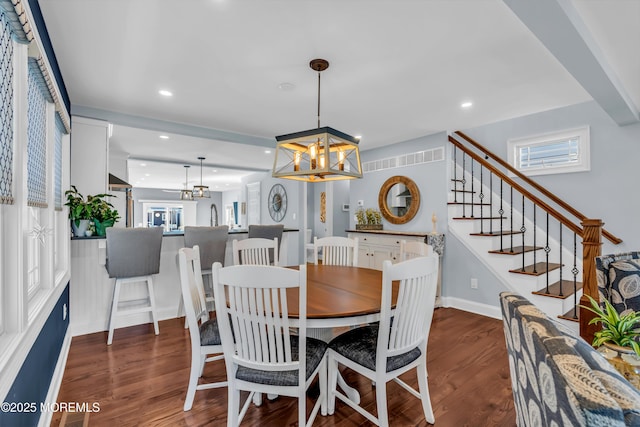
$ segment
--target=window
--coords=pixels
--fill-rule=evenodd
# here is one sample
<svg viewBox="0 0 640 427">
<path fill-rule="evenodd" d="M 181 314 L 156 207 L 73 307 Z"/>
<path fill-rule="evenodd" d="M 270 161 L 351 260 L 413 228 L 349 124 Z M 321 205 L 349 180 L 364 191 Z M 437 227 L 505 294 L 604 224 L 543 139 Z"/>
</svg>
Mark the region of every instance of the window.
<svg viewBox="0 0 640 427">
<path fill-rule="evenodd" d="M 28 298 L 31 299 L 39 289 L 41 284 L 41 265 L 42 247 L 44 243 L 44 236 L 40 225 L 42 212 L 42 208 L 28 207 L 29 212 L 27 224 L 27 229 L 32 231 L 28 234 L 27 243 L 27 272 Z"/>
<path fill-rule="evenodd" d="M 589 141 L 589 127 L 584 127 L 540 136 L 509 140 L 508 145 L 509 163 L 519 171 L 530 176 L 536 175 L 577 172 L 590 170 Z"/>
</svg>

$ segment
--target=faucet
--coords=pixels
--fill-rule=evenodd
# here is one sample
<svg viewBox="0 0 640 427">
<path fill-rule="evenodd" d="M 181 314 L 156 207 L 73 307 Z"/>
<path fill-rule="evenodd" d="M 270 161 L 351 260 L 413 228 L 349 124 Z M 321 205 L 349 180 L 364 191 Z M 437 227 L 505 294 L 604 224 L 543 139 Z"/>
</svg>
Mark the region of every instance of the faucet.
<svg viewBox="0 0 640 427">
<path fill-rule="evenodd" d="M 212 226 L 218 226 L 218 213 L 216 204 L 215 203 L 210 205 L 212 206 L 210 207 L 211 211 L 210 224 Z M 214 220 L 215 217 L 215 222 Z"/>
</svg>

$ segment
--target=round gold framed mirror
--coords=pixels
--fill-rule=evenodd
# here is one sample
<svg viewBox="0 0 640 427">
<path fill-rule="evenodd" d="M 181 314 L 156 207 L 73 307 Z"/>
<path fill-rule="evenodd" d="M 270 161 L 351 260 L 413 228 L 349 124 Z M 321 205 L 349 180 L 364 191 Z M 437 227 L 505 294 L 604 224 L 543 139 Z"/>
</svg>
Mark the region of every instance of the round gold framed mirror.
<svg viewBox="0 0 640 427">
<path fill-rule="evenodd" d="M 418 211 L 420 203 L 420 196 L 418 188 L 414 181 L 405 176 L 393 176 L 386 180 L 382 186 L 379 193 L 378 202 L 382 216 L 388 221 L 393 224 L 403 224 L 408 222 L 415 217 Z"/>
</svg>

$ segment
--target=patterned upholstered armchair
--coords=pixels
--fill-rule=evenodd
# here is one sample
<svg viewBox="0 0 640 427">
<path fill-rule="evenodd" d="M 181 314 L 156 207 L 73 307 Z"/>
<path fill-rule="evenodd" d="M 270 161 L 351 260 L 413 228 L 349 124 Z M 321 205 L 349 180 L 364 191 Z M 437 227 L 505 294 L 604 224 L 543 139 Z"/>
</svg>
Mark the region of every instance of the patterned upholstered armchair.
<svg viewBox="0 0 640 427">
<path fill-rule="evenodd" d="M 605 358 L 582 339 L 575 336 L 558 323 L 552 320 L 524 297 L 504 291 L 500 296 L 504 328 L 516 415 L 516 423 L 519 427 L 583 426 L 588 427 L 603 426 L 640 426 L 640 392 L 624 379 Z"/>
<path fill-rule="evenodd" d="M 622 314 L 631 310 L 640 311 L 640 252 L 628 252 L 601 256 L 596 258 L 596 273 L 600 303 L 603 305 L 604 299 L 608 300 L 615 307 L 618 312 Z"/>
</svg>

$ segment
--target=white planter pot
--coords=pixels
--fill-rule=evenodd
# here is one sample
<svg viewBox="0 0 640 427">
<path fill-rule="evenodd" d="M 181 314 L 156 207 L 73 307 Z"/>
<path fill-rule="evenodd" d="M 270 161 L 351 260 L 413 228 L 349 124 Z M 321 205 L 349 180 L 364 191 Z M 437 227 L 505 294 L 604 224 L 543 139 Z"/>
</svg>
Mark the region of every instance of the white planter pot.
<svg viewBox="0 0 640 427">
<path fill-rule="evenodd" d="M 75 221 L 71 220 L 71 225 L 74 237 L 85 237 L 85 233 L 87 230 L 89 226 L 90 220 L 79 220 L 78 222 L 78 226 L 76 226 Z"/>
</svg>

